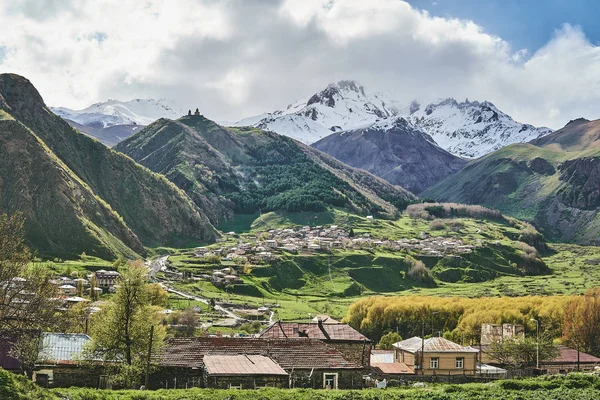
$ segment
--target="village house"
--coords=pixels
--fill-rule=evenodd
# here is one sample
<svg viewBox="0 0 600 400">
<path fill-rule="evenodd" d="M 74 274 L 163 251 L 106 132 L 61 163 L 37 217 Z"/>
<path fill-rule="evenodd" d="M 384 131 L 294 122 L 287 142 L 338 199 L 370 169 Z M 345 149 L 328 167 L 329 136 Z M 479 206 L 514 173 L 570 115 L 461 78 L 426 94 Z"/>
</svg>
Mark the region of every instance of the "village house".
<svg viewBox="0 0 600 400">
<path fill-rule="evenodd" d="M 69 296 L 74 295 L 77 293 L 77 289 L 75 286 L 66 284 L 62 284 L 64 285 L 59 286 L 59 288 L 65 295 Z"/>
<path fill-rule="evenodd" d="M 427 339 L 422 339 L 418 337 L 413 337 L 394 344 L 394 358 L 396 363 L 403 363 L 418 374 L 427 375 L 473 375 L 477 373 L 477 359 L 479 350 L 468 346 L 462 346 L 458 344 L 441 337 L 434 337 Z"/>
<path fill-rule="evenodd" d="M 98 387 L 99 381 L 101 374 L 100 368 L 80 368 L 81 361 L 84 357 L 84 349 L 91 342 L 91 338 L 86 334 L 43 333 L 38 358 L 35 364 L 33 379 L 38 385 L 45 387 L 70 387 L 74 386 L 83 387 Z"/>
<path fill-rule="evenodd" d="M 339 350 L 319 340 L 307 338 L 295 339 L 228 338 L 222 337 L 202 337 L 200 338 L 176 338 L 167 340 L 164 351 L 155 359 L 160 368 L 150 378 L 151 389 L 164 388 L 209 387 L 251 389 L 268 386 L 291 388 L 308 388 L 355 389 L 363 387 L 364 366 L 347 359 Z M 241 357 L 263 356 L 256 360 L 264 364 L 260 368 L 254 369 Z M 286 380 L 277 366 L 284 370 L 287 375 Z M 246 370 L 234 370 L 233 365 L 237 365 Z M 222 366 L 224 362 L 236 363 L 226 367 Z M 235 360 L 222 356 L 236 356 Z M 204 360 L 208 356 L 208 365 Z"/>
<path fill-rule="evenodd" d="M 317 322 L 301 323 L 276 321 L 267 327 L 267 328 L 258 334 L 258 337 L 266 339 L 300 339 L 304 338 L 317 339 L 331 346 L 342 353 L 345 358 L 362 366 L 368 367 L 370 362 L 370 355 L 372 348 L 372 341 L 353 328 L 346 324 L 336 323 L 328 323 L 318 320 Z"/>
<path fill-rule="evenodd" d="M 96 286 L 105 289 L 109 289 L 115 286 L 120 276 L 120 274 L 116 271 L 99 270 L 94 273 L 96 280 Z"/>
</svg>

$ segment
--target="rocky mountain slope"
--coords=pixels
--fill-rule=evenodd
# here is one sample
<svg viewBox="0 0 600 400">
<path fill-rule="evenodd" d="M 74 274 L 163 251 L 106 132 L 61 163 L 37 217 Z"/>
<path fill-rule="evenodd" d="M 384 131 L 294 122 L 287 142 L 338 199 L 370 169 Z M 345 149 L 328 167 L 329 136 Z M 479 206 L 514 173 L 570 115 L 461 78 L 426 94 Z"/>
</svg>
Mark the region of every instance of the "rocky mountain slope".
<svg viewBox="0 0 600 400">
<path fill-rule="evenodd" d="M 250 214 L 269 211 L 297 212 L 302 211 L 323 211 L 332 207 L 345 209 L 350 212 L 393 217 L 398 214 L 398 209 L 414 198 L 412 194 L 401 188 L 392 185 L 366 172 L 349 167 L 323 153 L 284 136 L 250 127 L 238 128 L 226 128 L 201 116 L 185 116 L 175 121 L 162 118 L 114 147 L 152 170 L 165 175 L 180 188 L 186 191 L 199 207 L 208 213 L 213 223 L 218 224 L 232 218 L 234 214 Z"/>
<path fill-rule="evenodd" d="M 384 179 L 392 184 L 401 186 L 417 194 L 459 170 L 466 164 L 466 160 L 457 157 L 439 147 L 431 137 L 413 126 L 401 117 L 386 119 L 363 128 L 334 133 L 316 142 L 312 146 L 349 165 L 366 170 Z"/>
<path fill-rule="evenodd" d="M 88 254 L 108 258 L 123 254 L 132 256 L 145 253 L 144 246 L 179 245 L 192 241 L 212 242 L 217 234 L 208 220 L 186 195 L 163 177 L 154 174 L 123 155 L 109 149 L 100 143 L 76 131 L 47 108 L 38 92 L 26 78 L 12 74 L 0 74 L 0 152 L 3 156 L 0 163 L 0 212 L 23 212 L 26 218 L 26 236 L 32 247 L 42 254 L 54 254 L 62 256 L 77 255 L 84 251 Z"/>
<path fill-rule="evenodd" d="M 551 239 L 584 244 L 600 244 L 600 120 L 590 121 L 580 119 L 571 122 L 556 132 L 526 144 L 511 145 L 472 162 L 456 174 L 425 191 L 423 195 L 441 200 L 489 206 L 497 209 L 506 214 L 532 221 Z"/>
<path fill-rule="evenodd" d="M 152 99 L 135 99 L 130 101 L 110 100 L 94 104 L 84 109 L 76 110 L 63 107 L 50 107 L 52 111 L 80 131 L 99 140 L 105 144 L 111 146 L 130 136 L 142 127 L 149 124 L 162 117 L 171 118 L 177 118 L 185 112 L 173 103 L 163 99 L 156 100 Z"/>
<path fill-rule="evenodd" d="M 477 158 L 511 144 L 527 142 L 551 133 L 549 128 L 538 128 L 531 125 L 517 122 L 490 102 L 467 101 L 459 102 L 450 98 L 437 103 L 433 103 L 423 107 L 415 101 L 406 109 L 408 113 L 406 117 L 412 124 L 429 134 L 438 145 L 451 153 L 461 157 L 472 158 Z"/>
<path fill-rule="evenodd" d="M 398 115 L 398 105 L 383 94 L 367 94 L 362 86 L 354 81 L 341 81 L 336 83 L 329 84 L 324 90 L 289 105 L 286 109 L 244 119 L 237 122 L 233 126 L 252 126 L 286 135 L 307 144 L 313 143 L 327 136 L 333 132 L 337 132 L 371 124 L 379 120 Z"/>
</svg>

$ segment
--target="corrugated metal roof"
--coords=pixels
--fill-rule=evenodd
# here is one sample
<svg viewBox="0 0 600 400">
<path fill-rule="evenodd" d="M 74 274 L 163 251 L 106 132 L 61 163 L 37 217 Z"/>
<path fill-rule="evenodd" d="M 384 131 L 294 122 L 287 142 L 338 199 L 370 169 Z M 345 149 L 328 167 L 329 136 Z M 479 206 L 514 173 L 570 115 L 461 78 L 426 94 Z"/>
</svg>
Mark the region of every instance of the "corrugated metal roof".
<svg viewBox="0 0 600 400">
<path fill-rule="evenodd" d="M 42 344 L 38 358 L 38 363 L 49 362 L 60 364 L 61 363 L 72 363 L 82 359 L 83 351 L 85 347 L 91 340 L 90 336 L 83 334 L 42 333 Z"/>
<path fill-rule="evenodd" d="M 476 353 L 480 351 L 469 346 L 462 346 L 458 344 L 441 337 L 434 337 L 423 340 L 418 337 L 414 337 L 395 343 L 393 346 L 402 350 L 414 353 L 423 349 L 424 352 L 457 352 Z"/>
<path fill-rule="evenodd" d="M 404 363 L 397 362 L 395 363 L 377 363 L 370 365 L 374 368 L 380 371 L 381 373 L 386 374 L 394 375 L 395 374 L 414 374 L 414 370 L 412 369 Z"/>
<path fill-rule="evenodd" d="M 551 361 L 546 361 L 546 363 L 577 363 L 578 357 L 577 350 L 561 345 L 559 348 L 560 352 L 559 356 Z M 583 352 L 579 352 L 579 363 L 585 363 L 600 364 L 600 358 L 594 356 Z"/>
<path fill-rule="evenodd" d="M 392 350 L 372 350 L 371 356 L 370 358 L 371 364 L 380 363 L 393 363 L 394 361 L 394 351 Z"/>
<path fill-rule="evenodd" d="M 272 359 L 285 369 L 295 368 L 300 369 L 351 369 L 362 368 L 356 363 L 345 359 L 339 351 L 319 340 L 306 338 L 300 339 L 270 339 L 248 338 L 201 337 L 203 338 L 175 338 L 167 340 L 165 347 L 157 358 L 157 362 L 162 366 L 197 368 L 203 367 L 203 357 L 207 355 L 263 355 Z"/>
<path fill-rule="evenodd" d="M 212 376 L 227 376 L 250 375 L 289 375 L 280 366 L 269 357 L 258 355 L 205 355 L 203 361 L 208 374 Z"/>
<path fill-rule="evenodd" d="M 322 340 L 345 341 L 370 341 L 368 338 L 347 324 L 335 323 L 326 323 L 320 324 L 316 322 L 306 323 L 283 322 L 277 321 L 272 324 L 258 335 L 259 337 L 266 338 L 312 338 Z"/>
</svg>

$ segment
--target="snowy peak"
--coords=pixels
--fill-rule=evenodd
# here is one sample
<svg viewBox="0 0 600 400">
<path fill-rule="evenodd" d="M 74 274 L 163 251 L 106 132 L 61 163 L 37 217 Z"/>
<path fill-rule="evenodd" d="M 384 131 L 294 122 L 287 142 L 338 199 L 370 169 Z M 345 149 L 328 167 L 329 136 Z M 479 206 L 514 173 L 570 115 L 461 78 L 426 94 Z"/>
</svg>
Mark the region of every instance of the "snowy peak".
<svg viewBox="0 0 600 400">
<path fill-rule="evenodd" d="M 244 119 L 235 123 L 234 126 L 252 125 L 267 130 L 271 130 L 281 134 L 286 135 L 306 143 L 312 143 L 332 133 L 367 125 L 399 114 L 397 104 L 382 94 L 368 94 L 362 85 L 355 81 L 349 80 L 343 80 L 336 83 L 331 83 L 324 89 L 307 98 L 296 101 L 283 110 Z"/>
<path fill-rule="evenodd" d="M 177 118 L 184 114 L 183 110 L 179 107 L 165 99 L 153 100 L 155 99 L 136 99 L 128 101 L 122 101 L 110 99 L 108 101 L 96 103 L 82 110 L 74 110 L 62 107 L 51 107 L 53 112 L 65 119 L 71 120 L 82 125 L 99 128 L 105 128 L 117 125 L 147 125 L 162 117 L 171 118 Z"/>
<path fill-rule="evenodd" d="M 510 116 L 500 110 L 492 103 L 488 101 L 469 101 L 459 102 L 451 97 L 444 100 L 421 107 L 417 101 L 412 102 L 406 117 L 410 122 L 430 135 L 443 148 L 456 155 L 469 158 L 479 157 L 514 143 L 525 142 L 547 135 L 552 131 L 548 128 L 540 128 L 514 121 Z"/>
</svg>

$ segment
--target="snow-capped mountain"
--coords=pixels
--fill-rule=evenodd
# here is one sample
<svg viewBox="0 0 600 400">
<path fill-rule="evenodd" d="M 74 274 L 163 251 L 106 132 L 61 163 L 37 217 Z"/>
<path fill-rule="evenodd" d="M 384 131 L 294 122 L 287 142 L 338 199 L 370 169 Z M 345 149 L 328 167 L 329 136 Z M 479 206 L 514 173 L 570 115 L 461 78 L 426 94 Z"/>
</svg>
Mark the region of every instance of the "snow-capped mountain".
<svg viewBox="0 0 600 400">
<path fill-rule="evenodd" d="M 431 136 L 440 147 L 457 156 L 469 158 L 476 158 L 513 143 L 526 142 L 548 134 L 551 130 L 517 122 L 489 102 L 467 101 L 460 103 L 453 99 L 441 100 L 423 107 L 417 100 L 408 105 L 403 105 L 384 94 L 368 94 L 360 84 L 354 81 L 341 81 L 330 85 L 320 92 L 291 104 L 284 110 L 258 115 L 238 121 L 231 125 L 238 126 L 249 125 L 276 132 L 296 139 L 309 144 L 317 141 L 335 132 L 358 129 L 391 117 L 402 116 L 410 123 Z"/>
<path fill-rule="evenodd" d="M 153 99 L 135 99 L 127 101 L 110 100 L 94 104 L 82 110 L 74 110 L 62 107 L 51 107 L 52 111 L 64 119 L 70 120 L 82 125 L 98 128 L 105 128 L 117 125 L 147 125 L 162 117 L 174 119 L 180 117 L 185 114 L 181 108 L 164 99 L 155 100 Z"/>
<path fill-rule="evenodd" d="M 309 144 L 327 136 L 332 133 L 368 125 L 382 119 L 397 115 L 399 111 L 398 104 L 382 94 L 367 94 L 362 86 L 356 82 L 346 80 L 331 84 L 325 89 L 309 97 L 298 101 L 290 105 L 284 110 L 277 111 L 243 119 L 233 124 L 235 126 L 245 126 L 249 125 L 276 132 Z"/>
<path fill-rule="evenodd" d="M 458 102 L 454 99 L 450 98 L 445 100 L 422 107 L 417 101 L 413 101 L 409 107 L 405 109 L 409 112 L 404 116 L 414 125 L 430 135 L 440 147 L 458 156 L 470 158 L 477 158 L 506 146 L 514 143 L 527 142 L 546 135 L 552 132 L 550 128 L 532 126 L 514 121 L 510 116 L 501 111 L 493 104 L 487 101 L 471 101 Z"/>
</svg>

